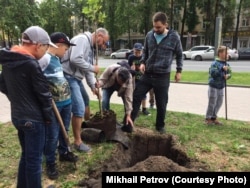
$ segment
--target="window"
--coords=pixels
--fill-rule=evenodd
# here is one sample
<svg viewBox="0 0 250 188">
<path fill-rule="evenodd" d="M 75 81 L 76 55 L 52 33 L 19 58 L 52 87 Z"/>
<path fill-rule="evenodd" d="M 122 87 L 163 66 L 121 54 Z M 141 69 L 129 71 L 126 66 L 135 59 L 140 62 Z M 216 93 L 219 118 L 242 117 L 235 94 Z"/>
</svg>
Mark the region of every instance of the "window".
<svg viewBox="0 0 250 188">
<path fill-rule="evenodd" d="M 242 27 L 248 27 L 249 25 L 249 19 L 245 18 L 243 18 L 241 23 L 242 25 Z"/>
<path fill-rule="evenodd" d="M 179 29 L 179 23 L 176 21 L 174 21 L 174 28 L 177 32 Z"/>
<path fill-rule="evenodd" d="M 246 48 L 248 45 L 248 40 L 247 39 L 245 40 L 240 40 L 239 42 L 240 48 Z"/>
</svg>

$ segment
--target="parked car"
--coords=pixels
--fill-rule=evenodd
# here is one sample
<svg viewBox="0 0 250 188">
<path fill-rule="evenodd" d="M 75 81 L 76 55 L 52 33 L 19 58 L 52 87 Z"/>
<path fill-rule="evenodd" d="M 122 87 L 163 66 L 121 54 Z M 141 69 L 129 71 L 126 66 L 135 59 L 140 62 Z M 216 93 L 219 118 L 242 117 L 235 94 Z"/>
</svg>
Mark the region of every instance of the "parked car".
<svg viewBox="0 0 250 188">
<path fill-rule="evenodd" d="M 215 58 L 214 54 L 215 52 L 214 53 L 215 48 L 214 47 L 210 47 L 209 49 L 193 53 L 191 56 L 191 60 L 201 61 L 204 60 L 210 60 Z"/>
<path fill-rule="evenodd" d="M 200 46 L 195 46 L 190 49 L 186 51 L 183 51 L 183 59 L 191 59 L 192 54 L 196 53 L 197 52 L 203 52 L 203 51 L 213 47 L 214 46 L 204 45 L 198 45 Z"/>
<path fill-rule="evenodd" d="M 113 59 L 121 58 L 125 59 L 126 57 L 126 52 L 129 52 L 131 50 L 129 49 L 120 49 L 110 54 L 110 57 Z"/>
<path fill-rule="evenodd" d="M 129 50 L 131 51 L 126 52 L 126 59 L 128 59 L 129 55 L 133 54 L 133 50 Z"/>
<path fill-rule="evenodd" d="M 242 60 L 243 59 L 250 60 L 250 48 L 241 48 L 243 49 L 239 49 L 238 52 L 239 56 L 238 59 Z"/>
<path fill-rule="evenodd" d="M 238 50 L 234 49 L 236 48 L 232 49 L 229 48 L 228 52 L 229 58 L 229 60 L 236 60 L 240 57 L 239 56 Z"/>
<path fill-rule="evenodd" d="M 112 49 L 110 48 L 106 48 L 104 54 L 106 56 L 110 56 L 112 52 Z"/>
<path fill-rule="evenodd" d="M 191 60 L 201 61 L 204 60 L 214 60 L 215 58 L 215 51 L 214 53 L 215 48 L 213 47 L 211 48 L 210 48 L 204 51 L 200 52 L 196 52 L 191 56 Z M 238 50 L 234 49 L 230 49 L 229 47 L 228 54 L 228 60 L 237 60 L 238 58 Z"/>
</svg>

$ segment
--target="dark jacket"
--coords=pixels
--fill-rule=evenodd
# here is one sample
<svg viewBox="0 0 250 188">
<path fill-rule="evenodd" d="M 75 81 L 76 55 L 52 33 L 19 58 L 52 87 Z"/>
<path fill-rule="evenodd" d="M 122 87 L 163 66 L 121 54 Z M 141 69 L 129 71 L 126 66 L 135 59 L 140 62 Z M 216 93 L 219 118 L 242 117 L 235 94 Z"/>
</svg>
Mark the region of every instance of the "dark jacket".
<svg viewBox="0 0 250 188">
<path fill-rule="evenodd" d="M 177 32 L 173 30 L 169 30 L 167 35 L 163 38 L 161 42 L 158 44 L 154 36 L 154 32 L 152 29 L 151 31 L 147 33 L 144 46 L 141 62 L 144 63 L 146 68 L 145 73 L 154 74 L 163 74 L 170 73 L 171 71 L 171 66 L 174 58 L 176 58 L 177 69 L 177 73 L 182 71 L 183 61 L 182 52 L 183 52 L 181 43 L 180 38 Z"/>
<path fill-rule="evenodd" d="M 49 87 L 46 78 L 43 74 L 41 69 L 36 59 L 30 56 L 6 50 L 0 50 L 0 63 L 2 66 L 2 72 L 0 76 L 0 91 L 4 93 L 8 98 L 10 102 L 11 110 L 11 118 L 41 122 L 51 122 L 51 117 L 53 113 L 52 108 L 52 96 L 49 91 Z"/>
<path fill-rule="evenodd" d="M 228 79 L 230 79 L 232 75 L 232 71 L 230 65 L 224 61 L 218 60 L 220 59 L 216 59 L 211 65 L 209 69 L 209 78 L 208 82 L 209 86 L 210 86 L 217 89 L 223 89 L 225 86 L 225 80 L 224 75 L 227 75 L 228 77 Z M 225 65 L 229 67 L 227 71 L 224 71 L 223 66 L 225 66 Z"/>
</svg>

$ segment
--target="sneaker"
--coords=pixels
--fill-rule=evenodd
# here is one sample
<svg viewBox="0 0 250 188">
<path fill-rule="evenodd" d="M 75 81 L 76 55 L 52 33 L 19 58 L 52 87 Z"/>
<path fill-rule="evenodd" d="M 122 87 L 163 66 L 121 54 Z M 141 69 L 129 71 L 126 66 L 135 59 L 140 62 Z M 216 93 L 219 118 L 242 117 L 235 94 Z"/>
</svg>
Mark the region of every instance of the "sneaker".
<svg viewBox="0 0 250 188">
<path fill-rule="evenodd" d="M 216 119 L 214 120 L 212 120 L 215 125 L 222 125 L 224 124 L 220 122 Z"/>
<path fill-rule="evenodd" d="M 206 125 L 213 125 L 214 123 L 215 122 L 211 119 L 206 119 L 205 122 Z"/>
<path fill-rule="evenodd" d="M 54 180 L 58 178 L 59 174 L 56 168 L 56 164 L 47 164 L 46 167 L 46 173 L 49 179 Z"/>
<path fill-rule="evenodd" d="M 121 129 L 123 132 L 132 133 L 133 131 L 133 127 L 129 124 L 127 125 L 123 125 L 121 128 Z"/>
<path fill-rule="evenodd" d="M 166 133 L 166 129 L 163 127 L 159 128 L 156 128 L 156 132 L 157 131 L 161 134 L 165 134 Z"/>
<path fill-rule="evenodd" d="M 154 105 L 152 104 L 151 103 L 149 108 L 152 109 L 154 108 Z"/>
<path fill-rule="evenodd" d="M 144 110 L 142 111 L 143 115 L 150 116 L 152 114 L 146 110 Z"/>
<path fill-rule="evenodd" d="M 61 161 L 74 162 L 78 161 L 78 156 L 74 154 L 72 153 L 74 152 L 66 152 L 66 153 L 59 155 L 59 161 Z"/>
<path fill-rule="evenodd" d="M 74 147 L 77 151 L 82 152 L 87 152 L 91 151 L 91 148 L 85 144 L 81 143 L 79 146 L 75 144 L 74 143 Z"/>
</svg>

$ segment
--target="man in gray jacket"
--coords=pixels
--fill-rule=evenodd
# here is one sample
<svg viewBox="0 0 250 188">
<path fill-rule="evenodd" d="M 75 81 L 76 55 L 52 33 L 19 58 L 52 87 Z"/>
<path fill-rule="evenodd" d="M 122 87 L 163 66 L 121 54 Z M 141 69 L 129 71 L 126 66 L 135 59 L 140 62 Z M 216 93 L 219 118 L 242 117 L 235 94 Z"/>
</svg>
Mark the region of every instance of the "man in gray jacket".
<svg viewBox="0 0 250 188">
<path fill-rule="evenodd" d="M 105 49 L 107 41 L 109 40 L 109 36 L 108 31 L 104 28 L 98 28 L 94 33 L 86 32 L 79 34 L 71 39 L 71 43 L 77 44 L 75 46 L 71 46 L 68 51 L 62 59 L 62 65 L 65 76 L 69 83 L 71 91 L 72 101 L 72 126 L 74 138 L 74 143 L 75 149 L 81 152 L 87 152 L 91 150 L 87 145 L 83 144 L 81 137 L 81 126 L 83 118 L 85 111 L 85 105 L 83 96 L 84 86 L 82 82 L 83 78 L 85 77 L 88 85 L 91 89 L 94 94 L 98 95 L 98 91 L 95 87 L 96 80 L 94 74 L 95 73 L 96 75 L 99 71 L 99 67 L 93 64 L 95 56 L 95 49 L 96 47 Z"/>
</svg>

